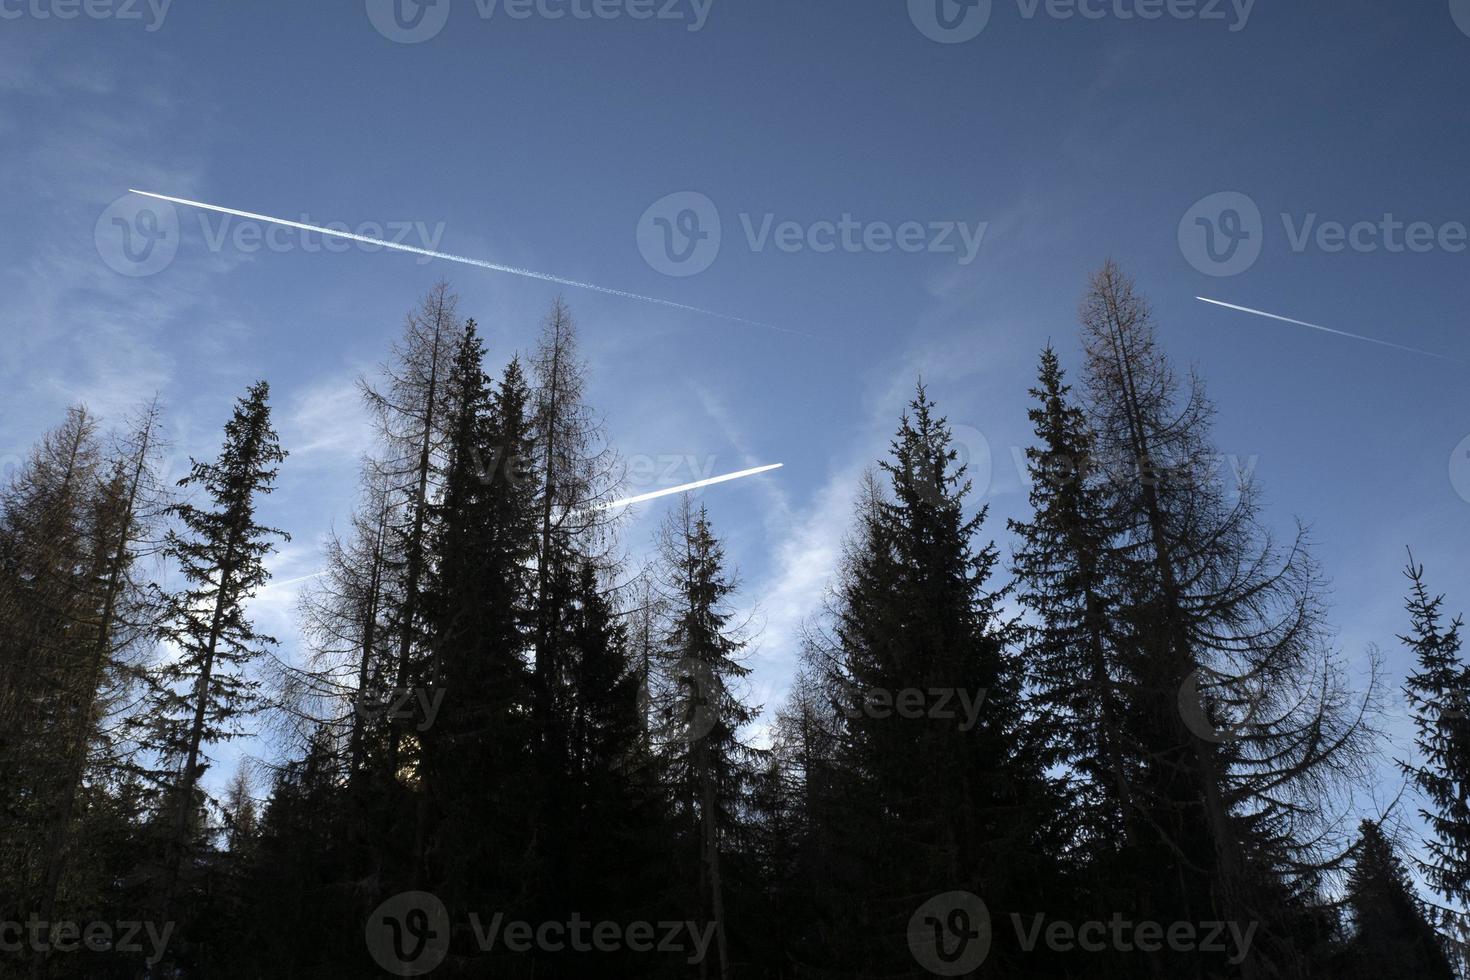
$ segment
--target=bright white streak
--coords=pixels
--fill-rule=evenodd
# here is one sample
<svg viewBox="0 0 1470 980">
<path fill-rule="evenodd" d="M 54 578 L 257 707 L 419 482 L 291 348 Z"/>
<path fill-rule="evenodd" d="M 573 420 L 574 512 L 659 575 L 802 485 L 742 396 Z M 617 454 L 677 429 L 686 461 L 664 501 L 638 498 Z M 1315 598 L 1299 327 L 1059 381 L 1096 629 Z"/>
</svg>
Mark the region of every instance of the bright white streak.
<svg viewBox="0 0 1470 980">
<path fill-rule="evenodd" d="M 748 477 L 782 468 L 785 464 L 773 464 L 694 482 L 621 500 L 591 508 L 595 511 L 610 510 L 618 507 L 636 504 L 707 487 Z"/>
<path fill-rule="evenodd" d="M 593 511 L 610 510 L 619 507 L 632 505 L 752 476 L 782 468 L 785 464 L 773 464 L 649 493 L 590 508 Z M 301 584 L 328 574 L 327 569 L 318 572 L 290 579 L 270 582 L 263 587 L 261 591 Z"/>
<path fill-rule="evenodd" d="M 307 575 L 289 579 L 269 582 L 263 587 L 261 591 L 274 588 L 280 588 L 298 584 L 319 578 L 327 574 L 326 570 Z"/>
<path fill-rule="evenodd" d="M 210 204 L 133 189 L 128 189 L 130 193 L 175 204 L 278 225 L 390 249 L 463 264 L 658 305 L 734 322 L 807 336 L 798 331 L 740 317 L 729 315 L 654 297 L 578 281 L 525 269 L 368 237 L 358 234 Z"/>
<path fill-rule="evenodd" d="M 1420 349 L 1347 332 L 1242 306 L 1202 297 L 1195 297 L 1199 301 L 1225 308 L 1287 323 L 1297 325 L 1348 338 L 1440 359 L 1455 361 L 1455 358 Z"/>
</svg>

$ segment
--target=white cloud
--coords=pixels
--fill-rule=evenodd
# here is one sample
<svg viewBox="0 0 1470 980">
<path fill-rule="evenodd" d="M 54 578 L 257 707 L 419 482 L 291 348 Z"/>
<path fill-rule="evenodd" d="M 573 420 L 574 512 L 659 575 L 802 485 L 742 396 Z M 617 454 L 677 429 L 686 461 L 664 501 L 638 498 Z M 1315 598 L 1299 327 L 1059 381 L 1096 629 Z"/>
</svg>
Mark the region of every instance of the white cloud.
<svg viewBox="0 0 1470 980">
<path fill-rule="evenodd" d="M 293 466 L 316 465 L 319 460 L 337 463 L 348 461 L 355 464 L 371 443 L 372 435 L 369 420 L 356 382 L 358 371 L 348 375 L 329 378 L 315 382 L 295 395 L 289 408 L 281 414 L 278 428 L 284 445 L 291 453 Z"/>
</svg>

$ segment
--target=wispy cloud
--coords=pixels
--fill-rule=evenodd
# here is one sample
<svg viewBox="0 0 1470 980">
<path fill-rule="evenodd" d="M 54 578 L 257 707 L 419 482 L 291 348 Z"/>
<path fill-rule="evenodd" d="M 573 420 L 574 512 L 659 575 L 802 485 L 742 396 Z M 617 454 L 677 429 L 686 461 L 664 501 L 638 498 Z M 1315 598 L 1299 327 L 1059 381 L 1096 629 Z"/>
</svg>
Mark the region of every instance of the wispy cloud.
<svg viewBox="0 0 1470 980">
<path fill-rule="evenodd" d="M 372 432 L 354 374 L 322 379 L 297 392 L 281 416 L 279 427 L 283 443 L 292 452 L 292 466 L 350 462 L 354 465 L 371 443 Z"/>
</svg>

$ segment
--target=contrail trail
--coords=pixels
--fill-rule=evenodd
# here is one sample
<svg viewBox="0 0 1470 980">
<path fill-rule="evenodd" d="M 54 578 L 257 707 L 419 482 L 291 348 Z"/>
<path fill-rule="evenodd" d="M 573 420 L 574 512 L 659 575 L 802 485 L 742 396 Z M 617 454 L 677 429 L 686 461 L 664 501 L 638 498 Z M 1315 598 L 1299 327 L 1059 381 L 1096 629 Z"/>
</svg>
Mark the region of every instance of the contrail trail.
<svg viewBox="0 0 1470 980">
<path fill-rule="evenodd" d="M 662 306 L 752 326 L 805 336 L 809 334 L 763 322 L 717 312 L 672 301 L 520 268 L 373 238 L 346 231 L 332 229 L 276 217 L 133 189 L 128 189 L 130 193 L 175 204 L 316 233 L 337 238 L 351 240 L 380 247 L 473 266 L 490 270 L 554 283 Z"/>
<path fill-rule="evenodd" d="M 1356 340 L 1454 362 L 1459 362 L 1458 359 L 1433 352 L 1347 332 L 1321 325 L 1286 317 L 1255 309 L 1197 296 L 1199 301 L 1221 307 L 1316 330 Z"/>
<path fill-rule="evenodd" d="M 773 464 L 694 482 L 621 500 L 591 508 L 595 511 L 610 510 L 618 507 L 636 504 L 748 477 L 782 468 L 785 464 Z"/>
<path fill-rule="evenodd" d="M 592 511 L 603 511 L 636 504 L 723 483 L 745 478 L 783 468 L 784 464 L 772 464 L 665 489 L 589 508 Z M 268 583 L 261 591 L 295 585 L 310 581 L 329 573 L 326 569 L 307 575 Z"/>
<path fill-rule="evenodd" d="M 319 578 L 327 574 L 327 570 L 323 570 L 308 575 L 277 581 L 271 581 L 262 587 L 261 591 L 289 586 L 299 584 Z"/>
</svg>

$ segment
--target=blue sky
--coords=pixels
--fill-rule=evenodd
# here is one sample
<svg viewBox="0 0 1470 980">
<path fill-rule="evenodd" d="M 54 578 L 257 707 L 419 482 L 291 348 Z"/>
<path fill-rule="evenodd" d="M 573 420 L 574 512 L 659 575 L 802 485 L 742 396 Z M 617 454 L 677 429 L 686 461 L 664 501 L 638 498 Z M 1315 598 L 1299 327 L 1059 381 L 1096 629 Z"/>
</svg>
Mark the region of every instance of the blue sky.
<svg viewBox="0 0 1470 980">
<path fill-rule="evenodd" d="M 270 379 L 289 460 L 269 517 L 296 537 L 274 563 L 281 581 L 316 571 L 319 537 L 351 507 L 357 458 L 367 439 L 352 380 L 383 358 L 407 308 L 439 277 L 450 278 L 500 361 L 527 345 L 557 291 L 571 303 L 592 368 L 590 393 L 623 454 L 651 460 L 652 484 L 782 461 L 785 470 L 705 493 L 764 630 L 752 652 L 754 698 L 775 706 L 794 666 L 797 627 L 821 600 L 862 470 L 880 455 L 920 374 L 974 456 L 997 538 L 1026 501 L 1014 449 L 1027 444 L 1026 397 L 1039 349 L 1050 337 L 1076 366 L 1076 308 L 1088 273 L 1111 255 L 1139 279 L 1176 361 L 1198 366 L 1219 409 L 1218 446 L 1255 469 L 1274 526 L 1307 520 L 1329 578 L 1338 646 L 1356 663 L 1378 642 L 1396 683 L 1408 664 L 1400 648 L 1403 548 L 1411 544 L 1455 609 L 1470 605 L 1463 577 L 1470 513 L 1452 478 L 1452 456 L 1470 428 L 1463 364 L 1396 351 L 1199 304 L 1199 294 L 1469 360 L 1466 156 L 1470 140 L 1470 3 L 1093 1 L 1082 6 L 999 0 L 968 9 L 943 0 L 956 30 L 939 29 L 932 1 L 616 0 L 497 5 L 487 18 L 472 0 L 425 8 L 379 3 L 157 3 L 0 0 L 0 462 L 8 468 L 79 399 L 110 417 L 160 390 L 179 454 L 212 455 L 231 402 L 252 378 Z M 262 247 L 252 223 L 175 208 L 156 269 L 130 265 L 113 218 L 137 221 L 138 201 L 114 203 L 132 187 L 374 234 L 780 326 L 782 331 L 542 281 L 355 247 L 337 254 L 294 232 Z M 257 601 L 257 614 L 294 654 L 293 586 L 276 587 Z M 1427 222 L 1418 233 L 1365 231 L 1339 250 L 1330 225 Z M 643 551 L 662 510 L 644 508 L 626 530 L 629 552 Z M 711 235 L 717 213 L 721 237 L 681 265 L 678 234 Z M 1453 464 L 1470 496 L 1470 455 Z"/>
</svg>

